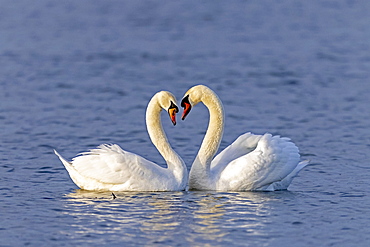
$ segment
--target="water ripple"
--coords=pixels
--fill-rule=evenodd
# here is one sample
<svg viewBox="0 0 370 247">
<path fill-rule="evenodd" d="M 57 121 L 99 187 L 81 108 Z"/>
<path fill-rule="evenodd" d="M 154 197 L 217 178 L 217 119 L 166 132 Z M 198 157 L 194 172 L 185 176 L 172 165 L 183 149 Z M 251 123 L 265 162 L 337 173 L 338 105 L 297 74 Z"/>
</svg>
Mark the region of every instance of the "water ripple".
<svg viewBox="0 0 370 247">
<path fill-rule="evenodd" d="M 350 246 L 367 246 L 369 241 L 369 194 L 368 190 L 370 134 L 368 130 L 370 119 L 368 112 L 370 88 L 369 83 L 370 62 L 368 41 L 369 25 L 369 2 L 345 1 L 239 1 L 227 2 L 195 1 L 133 2 L 106 1 L 96 2 L 39 0 L 31 5 L 22 0 L 1 7 L 0 89 L 0 167 L 1 219 L 0 236 L 3 245 L 28 246 L 138 246 Z M 102 143 L 117 143 L 123 148 L 160 164 L 165 164 L 149 140 L 144 123 L 147 102 L 156 91 L 165 90 L 173 92 L 179 100 L 187 89 L 196 84 L 206 84 L 216 91 L 224 103 L 226 119 L 222 150 L 241 134 L 250 131 L 257 134 L 268 132 L 291 138 L 299 147 L 303 159 L 310 159 L 312 163 L 297 176 L 287 191 L 268 193 L 231 193 L 200 191 L 161 193 L 117 193 L 115 200 L 110 193 L 96 193 L 77 190 L 68 173 L 53 152 L 55 148 L 68 159 Z M 209 112 L 200 103 L 185 120 L 172 127 L 170 121 L 162 121 L 169 140 L 190 168 L 207 128 Z M 168 120 L 167 113 L 163 112 L 163 119 Z"/>
</svg>

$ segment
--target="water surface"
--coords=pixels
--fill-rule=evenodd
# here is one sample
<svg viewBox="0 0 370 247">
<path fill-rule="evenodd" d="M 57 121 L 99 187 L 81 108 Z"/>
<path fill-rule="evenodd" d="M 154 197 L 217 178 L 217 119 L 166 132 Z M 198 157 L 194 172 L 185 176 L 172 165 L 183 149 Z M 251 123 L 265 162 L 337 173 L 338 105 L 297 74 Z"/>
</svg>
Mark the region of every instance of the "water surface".
<svg viewBox="0 0 370 247">
<path fill-rule="evenodd" d="M 0 246 L 138 246 L 368 246 L 370 242 L 369 215 L 370 134 L 369 130 L 370 54 L 369 2 L 365 1 L 236 1 L 232 2 L 212 1 L 163 1 L 159 2 L 71 1 L 56 2 L 43 0 L 31 5 L 25 1 L 3 1 L 0 10 L 0 208 Z M 78 190 L 53 152 L 54 147 L 69 160 L 78 153 L 105 143 L 117 143 L 124 149 L 164 165 L 163 161 L 151 143 L 146 132 L 144 120 L 146 105 L 153 94 L 161 90 L 170 90 L 180 99 L 189 87 L 199 83 L 208 85 L 220 96 L 226 111 L 226 127 L 221 147 L 225 147 L 241 134 L 250 131 L 257 134 L 270 133 L 290 137 L 300 148 L 302 159 L 310 159 L 312 164 L 303 170 L 286 191 L 266 193 L 238 192 L 215 192 L 117 193 L 115 200 L 110 193 L 97 193 Z M 164 127 L 175 150 L 182 156 L 189 168 L 202 140 L 208 120 L 208 111 L 200 104 L 193 109 L 186 121 L 181 121 L 174 127 L 163 112 Z"/>
</svg>

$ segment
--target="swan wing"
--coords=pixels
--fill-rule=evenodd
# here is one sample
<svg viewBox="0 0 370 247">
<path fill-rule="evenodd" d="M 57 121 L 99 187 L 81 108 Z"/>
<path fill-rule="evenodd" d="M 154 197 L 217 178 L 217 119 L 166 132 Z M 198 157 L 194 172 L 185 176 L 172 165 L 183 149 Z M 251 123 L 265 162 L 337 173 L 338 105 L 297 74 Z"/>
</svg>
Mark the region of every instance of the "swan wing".
<svg viewBox="0 0 370 247">
<path fill-rule="evenodd" d="M 159 166 L 154 163 L 143 158 L 135 154 L 122 150 L 118 145 L 102 144 L 95 149 L 82 153 L 78 156 L 72 159 L 71 165 L 78 174 L 84 178 L 94 180 L 102 184 L 115 185 L 119 184 L 131 189 L 136 189 L 129 187 L 134 185 L 140 187 L 142 184 L 144 188 L 148 186 L 148 182 L 152 185 L 154 185 L 156 180 L 164 179 L 166 169 Z"/>
<path fill-rule="evenodd" d="M 300 159 L 299 151 L 295 144 L 291 142 L 288 138 L 282 138 L 279 136 L 273 136 L 270 134 L 265 134 L 259 140 L 255 150 L 232 161 L 227 165 L 220 175 L 218 186 L 222 189 L 233 190 L 238 190 L 242 191 L 247 190 L 262 190 L 267 189 L 270 184 L 283 180 L 286 177 L 297 167 Z"/>
<path fill-rule="evenodd" d="M 259 140 L 261 139 L 262 135 L 256 135 L 249 132 L 239 136 L 234 142 L 227 147 L 214 158 L 211 163 L 211 169 L 216 173 L 217 173 L 223 170 L 225 166 L 226 166 L 232 161 L 240 157 L 249 153 L 255 149 L 256 149 Z"/>
</svg>

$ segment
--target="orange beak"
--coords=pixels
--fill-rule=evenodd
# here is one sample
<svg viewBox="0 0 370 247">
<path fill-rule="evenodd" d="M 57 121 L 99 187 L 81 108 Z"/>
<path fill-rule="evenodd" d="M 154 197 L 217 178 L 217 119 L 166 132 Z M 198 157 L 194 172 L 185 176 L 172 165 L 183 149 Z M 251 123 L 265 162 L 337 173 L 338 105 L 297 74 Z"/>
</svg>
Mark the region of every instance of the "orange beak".
<svg viewBox="0 0 370 247">
<path fill-rule="evenodd" d="M 176 126 L 176 114 L 178 111 L 178 109 L 176 108 L 170 108 L 169 110 L 168 108 L 168 113 L 171 120 L 174 126 L 175 124 Z"/>
</svg>

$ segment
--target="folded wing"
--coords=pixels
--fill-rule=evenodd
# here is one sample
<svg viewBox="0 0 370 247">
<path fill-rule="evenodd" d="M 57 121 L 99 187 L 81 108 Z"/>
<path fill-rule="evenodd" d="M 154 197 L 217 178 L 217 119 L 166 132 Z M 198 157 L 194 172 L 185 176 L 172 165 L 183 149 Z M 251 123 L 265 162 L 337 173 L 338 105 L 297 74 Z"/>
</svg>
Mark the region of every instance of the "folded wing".
<svg viewBox="0 0 370 247">
<path fill-rule="evenodd" d="M 220 174 L 220 178 L 218 186 L 227 187 L 226 190 L 237 190 L 241 191 L 248 190 L 268 190 L 268 186 L 275 182 L 281 181 L 291 173 L 292 173 L 299 163 L 300 157 L 298 148 L 287 138 L 282 138 L 279 136 L 273 136 L 270 134 L 264 134 L 259 140 L 256 148 L 252 151 L 231 161 Z"/>
<path fill-rule="evenodd" d="M 87 152 L 82 153 L 78 156 L 72 159 L 72 162 L 66 164 L 66 160 L 62 160 L 74 181 L 80 188 L 92 190 L 150 190 L 152 186 L 156 190 L 161 187 L 162 184 L 164 187 L 169 176 L 167 169 L 161 167 L 156 164 L 137 155 L 123 150 L 116 144 L 104 144 Z M 119 186 L 119 188 L 114 189 L 114 186 Z"/>
<path fill-rule="evenodd" d="M 227 147 L 214 158 L 211 163 L 211 169 L 216 173 L 221 171 L 232 161 L 238 158 L 251 152 L 256 149 L 258 142 L 261 139 L 262 135 L 255 135 L 249 132 L 239 136 L 234 142 Z"/>
</svg>

